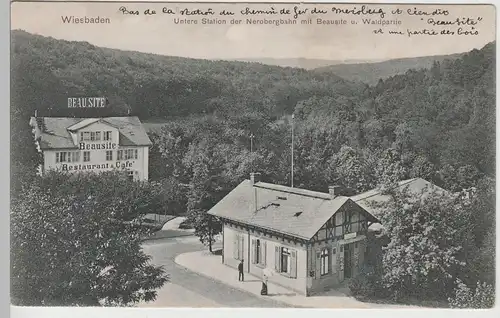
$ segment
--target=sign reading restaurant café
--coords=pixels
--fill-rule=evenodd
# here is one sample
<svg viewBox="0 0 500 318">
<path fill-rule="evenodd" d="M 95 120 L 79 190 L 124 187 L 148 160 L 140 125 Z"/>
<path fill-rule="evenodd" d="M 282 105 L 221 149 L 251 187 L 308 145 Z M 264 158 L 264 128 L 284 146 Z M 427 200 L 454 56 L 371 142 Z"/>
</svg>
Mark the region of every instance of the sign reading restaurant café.
<svg viewBox="0 0 500 318">
<path fill-rule="evenodd" d="M 76 164 L 72 165 L 64 164 L 63 163 L 61 167 L 63 171 L 88 170 L 122 168 L 127 168 L 132 167 L 134 161 L 117 161 L 113 163 L 107 162 L 108 163 L 94 164 L 89 163 L 85 164 Z M 118 145 L 112 142 L 99 143 L 95 143 L 89 144 L 90 143 L 81 142 L 79 145 L 79 150 L 89 151 L 92 150 L 113 150 L 117 149 Z"/>
</svg>

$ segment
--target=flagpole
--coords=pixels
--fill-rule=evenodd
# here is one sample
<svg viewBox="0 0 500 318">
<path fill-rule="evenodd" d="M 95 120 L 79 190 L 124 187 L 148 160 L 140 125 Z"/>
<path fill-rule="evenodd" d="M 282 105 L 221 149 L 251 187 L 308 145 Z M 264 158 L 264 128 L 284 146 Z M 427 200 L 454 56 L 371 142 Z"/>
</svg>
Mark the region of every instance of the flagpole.
<svg viewBox="0 0 500 318">
<path fill-rule="evenodd" d="M 294 185 L 294 114 L 292 114 L 292 125 L 291 129 L 292 135 L 291 154 L 291 186 L 293 189 Z"/>
</svg>

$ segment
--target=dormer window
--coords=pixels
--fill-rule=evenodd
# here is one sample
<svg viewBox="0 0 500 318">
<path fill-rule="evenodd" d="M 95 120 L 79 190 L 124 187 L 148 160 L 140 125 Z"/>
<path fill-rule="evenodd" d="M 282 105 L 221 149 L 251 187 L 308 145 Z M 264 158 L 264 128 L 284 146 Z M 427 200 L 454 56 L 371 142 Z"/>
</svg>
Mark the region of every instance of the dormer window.
<svg viewBox="0 0 500 318">
<path fill-rule="evenodd" d="M 81 141 L 90 141 L 91 139 L 91 137 L 90 132 L 82 132 L 81 131 L 80 136 Z"/>
<path fill-rule="evenodd" d="M 100 141 L 101 139 L 101 132 L 99 131 L 97 132 L 90 132 L 90 140 L 93 141 Z"/>
<path fill-rule="evenodd" d="M 103 137 L 105 138 L 102 140 L 106 141 L 110 141 L 111 140 L 112 132 L 110 131 L 105 131 Z"/>
</svg>

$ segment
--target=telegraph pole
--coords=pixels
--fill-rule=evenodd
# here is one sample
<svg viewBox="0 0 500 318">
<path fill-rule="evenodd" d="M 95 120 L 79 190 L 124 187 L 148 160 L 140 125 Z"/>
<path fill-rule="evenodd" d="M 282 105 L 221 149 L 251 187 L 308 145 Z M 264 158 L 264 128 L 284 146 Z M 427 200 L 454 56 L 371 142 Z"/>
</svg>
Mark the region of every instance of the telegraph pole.
<svg viewBox="0 0 500 318">
<path fill-rule="evenodd" d="M 250 135 L 251 146 L 251 150 L 250 148 L 252 154 L 253 151 L 253 140 L 255 136 L 254 136 L 252 132 Z"/>
</svg>

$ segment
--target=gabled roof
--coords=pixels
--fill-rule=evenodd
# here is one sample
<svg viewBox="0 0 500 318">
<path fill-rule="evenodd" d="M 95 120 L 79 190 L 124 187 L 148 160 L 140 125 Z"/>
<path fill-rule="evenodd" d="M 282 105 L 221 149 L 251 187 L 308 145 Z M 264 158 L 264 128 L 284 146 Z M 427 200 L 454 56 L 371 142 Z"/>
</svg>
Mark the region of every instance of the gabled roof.
<svg viewBox="0 0 500 318">
<path fill-rule="evenodd" d="M 40 132 L 39 138 L 39 145 L 42 150 L 49 149 L 76 149 L 78 146 L 74 144 L 73 140 L 70 133 L 70 130 L 74 131 L 85 127 L 98 121 L 104 122 L 118 129 L 119 133 L 119 146 L 149 146 L 152 144 L 143 126 L 137 116 L 132 117 L 117 117 L 95 118 L 79 118 L 57 117 L 32 117 L 30 123 L 36 124 Z"/>
<path fill-rule="evenodd" d="M 260 182 L 253 185 L 250 180 L 245 180 L 214 206 L 208 213 L 212 215 L 276 231 L 281 233 L 308 240 L 312 238 L 323 225 L 343 206 L 349 202 L 355 204 L 349 197 L 338 196 L 332 199 L 329 194 Z M 372 221 L 379 222 L 371 214 Z"/>
<path fill-rule="evenodd" d="M 412 194 L 418 195 L 423 194 L 423 197 L 434 192 L 440 194 L 451 194 L 447 191 L 421 178 L 414 178 L 398 182 L 397 189 L 400 190 L 405 190 Z M 390 201 L 390 196 L 382 194 L 380 189 L 377 188 L 372 190 L 350 197 L 352 200 L 362 207 L 367 211 L 376 216 L 382 212 L 372 205 L 374 204 L 378 204 Z"/>
<path fill-rule="evenodd" d="M 100 121 L 100 118 L 86 118 L 75 124 L 67 128 L 67 130 L 72 131 L 76 131 L 89 125 L 97 122 Z"/>
</svg>

